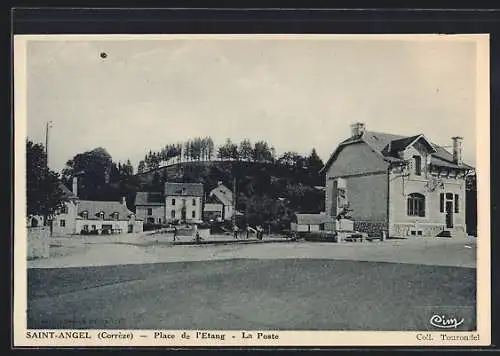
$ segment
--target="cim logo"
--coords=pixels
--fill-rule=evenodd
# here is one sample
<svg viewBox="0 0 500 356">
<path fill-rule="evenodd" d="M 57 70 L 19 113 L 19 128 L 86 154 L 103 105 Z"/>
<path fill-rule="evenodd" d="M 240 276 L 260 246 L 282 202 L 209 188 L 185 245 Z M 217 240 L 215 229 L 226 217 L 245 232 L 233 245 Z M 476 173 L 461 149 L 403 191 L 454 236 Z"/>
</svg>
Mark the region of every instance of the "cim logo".
<svg viewBox="0 0 500 356">
<path fill-rule="evenodd" d="M 435 327 L 445 329 L 452 329 L 456 328 L 462 324 L 463 324 L 464 320 L 464 318 L 459 319 L 455 317 L 447 317 L 449 316 L 434 314 L 430 319 L 430 324 Z"/>
</svg>

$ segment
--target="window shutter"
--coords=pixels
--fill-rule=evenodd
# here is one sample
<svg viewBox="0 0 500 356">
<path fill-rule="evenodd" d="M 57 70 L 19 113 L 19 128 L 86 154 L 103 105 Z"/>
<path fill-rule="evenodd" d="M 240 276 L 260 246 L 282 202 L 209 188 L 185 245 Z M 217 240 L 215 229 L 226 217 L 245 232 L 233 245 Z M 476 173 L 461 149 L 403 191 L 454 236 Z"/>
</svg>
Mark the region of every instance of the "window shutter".
<svg viewBox="0 0 500 356">
<path fill-rule="evenodd" d="M 457 194 L 455 194 L 454 199 L 455 197 L 454 206 L 454 211 L 455 213 L 459 213 L 460 209 L 459 208 L 459 195 Z"/>
<path fill-rule="evenodd" d="M 444 212 L 444 200 L 445 196 L 444 193 L 441 193 L 440 196 L 440 212 Z"/>
</svg>

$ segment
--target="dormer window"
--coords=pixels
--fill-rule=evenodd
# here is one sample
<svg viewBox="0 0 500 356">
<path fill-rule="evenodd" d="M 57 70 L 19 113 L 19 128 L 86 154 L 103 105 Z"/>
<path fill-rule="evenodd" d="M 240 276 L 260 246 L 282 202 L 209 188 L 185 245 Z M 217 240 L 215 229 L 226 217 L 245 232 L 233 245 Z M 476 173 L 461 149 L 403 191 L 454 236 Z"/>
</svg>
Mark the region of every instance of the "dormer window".
<svg viewBox="0 0 500 356">
<path fill-rule="evenodd" d="M 119 218 L 119 213 L 118 212 L 114 212 L 112 215 L 112 216 L 114 220 L 118 220 Z"/>
<path fill-rule="evenodd" d="M 88 212 L 86 211 L 82 212 L 81 214 L 83 218 L 84 219 L 88 219 Z"/>
<path fill-rule="evenodd" d="M 419 155 L 413 157 L 414 161 L 414 169 L 415 175 L 419 176 L 421 175 L 422 163 L 421 156 L 417 156 Z"/>
<path fill-rule="evenodd" d="M 105 213 L 101 211 L 101 212 L 98 213 L 98 215 L 99 219 L 103 220 L 104 218 Z"/>
</svg>

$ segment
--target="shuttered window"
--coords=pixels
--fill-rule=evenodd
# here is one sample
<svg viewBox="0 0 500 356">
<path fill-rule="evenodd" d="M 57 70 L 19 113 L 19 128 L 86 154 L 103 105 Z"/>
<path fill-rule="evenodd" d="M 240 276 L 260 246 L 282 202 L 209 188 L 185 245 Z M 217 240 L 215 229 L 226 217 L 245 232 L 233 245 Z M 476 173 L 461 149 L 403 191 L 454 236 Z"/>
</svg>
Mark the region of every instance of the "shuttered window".
<svg viewBox="0 0 500 356">
<path fill-rule="evenodd" d="M 455 194 L 454 199 L 454 211 L 455 213 L 459 213 L 460 210 L 459 205 L 459 195 L 457 194 Z"/>
<path fill-rule="evenodd" d="M 444 193 L 441 193 L 440 196 L 440 212 L 444 212 L 444 207 L 445 197 Z"/>
</svg>

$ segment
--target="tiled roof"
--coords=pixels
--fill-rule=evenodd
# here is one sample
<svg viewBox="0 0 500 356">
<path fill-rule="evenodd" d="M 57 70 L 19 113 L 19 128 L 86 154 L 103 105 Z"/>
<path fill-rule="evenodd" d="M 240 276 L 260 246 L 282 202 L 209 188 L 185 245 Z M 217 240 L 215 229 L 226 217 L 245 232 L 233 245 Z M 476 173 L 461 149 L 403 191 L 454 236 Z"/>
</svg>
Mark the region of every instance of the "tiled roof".
<svg viewBox="0 0 500 356">
<path fill-rule="evenodd" d="M 147 205 L 152 206 L 160 206 L 165 204 L 164 195 L 160 192 L 137 192 L 136 195 L 135 202 L 135 206 L 143 206 Z"/>
<path fill-rule="evenodd" d="M 95 220 L 99 219 L 99 213 L 104 211 L 104 219 L 111 219 L 113 213 L 119 213 L 119 220 L 128 220 L 129 216 L 133 214 L 126 206 L 119 202 L 111 201 L 100 201 L 80 200 L 78 206 L 77 212 L 80 217 L 82 213 L 86 211 L 88 214 L 88 220 Z"/>
<path fill-rule="evenodd" d="M 403 161 L 397 156 L 397 153 L 405 149 L 410 144 L 415 141 L 418 137 L 423 136 L 422 134 L 411 136 L 405 136 L 369 131 L 365 131 L 361 137 L 350 138 L 341 142 L 338 147 L 324 166 L 323 170 L 328 169 L 339 150 L 340 147 L 350 144 L 360 142 L 364 142 L 383 157 L 387 162 L 399 162 Z M 431 165 L 453 168 L 472 169 L 474 168 L 464 163 L 460 166 L 453 162 L 453 158 L 452 154 L 442 147 L 431 142 L 428 143 L 436 150 L 431 155 Z"/>
<path fill-rule="evenodd" d="M 225 186 L 221 184 L 220 184 L 210 192 L 210 195 L 213 196 L 217 197 L 217 198 L 224 206 L 232 205 L 233 201 L 233 195 L 232 191 Z"/>
<path fill-rule="evenodd" d="M 332 222 L 333 218 L 324 214 L 302 214 L 298 213 L 296 214 L 297 224 L 302 225 L 317 225 L 322 224 L 328 222 Z"/>
<path fill-rule="evenodd" d="M 174 183 L 167 182 L 165 185 L 165 196 L 196 196 L 203 197 L 203 185 L 200 183 Z"/>
</svg>

